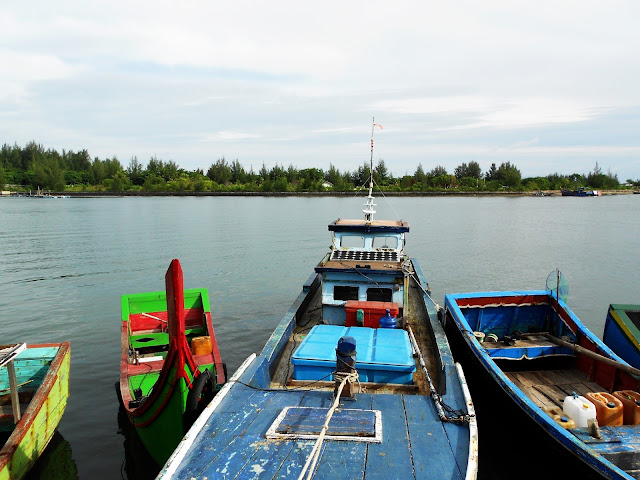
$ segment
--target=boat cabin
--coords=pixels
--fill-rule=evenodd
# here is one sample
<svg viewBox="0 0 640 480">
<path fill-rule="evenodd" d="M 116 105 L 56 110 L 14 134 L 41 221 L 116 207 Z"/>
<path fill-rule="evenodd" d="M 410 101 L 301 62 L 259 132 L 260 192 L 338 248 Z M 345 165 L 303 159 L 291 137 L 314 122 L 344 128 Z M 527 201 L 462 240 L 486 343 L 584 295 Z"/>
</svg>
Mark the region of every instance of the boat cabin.
<svg viewBox="0 0 640 480">
<path fill-rule="evenodd" d="M 322 312 L 325 323 L 336 325 L 347 325 L 350 302 L 359 302 L 357 306 L 365 311 L 382 309 L 381 317 L 388 307 L 396 317 L 403 309 L 405 293 L 405 277 L 402 266 L 407 259 L 404 251 L 405 233 L 409 231 L 409 224 L 403 221 L 375 220 L 369 221 L 361 220 L 338 219 L 328 226 L 332 234 L 331 250 L 315 268 L 316 272 L 322 273 Z"/>
</svg>

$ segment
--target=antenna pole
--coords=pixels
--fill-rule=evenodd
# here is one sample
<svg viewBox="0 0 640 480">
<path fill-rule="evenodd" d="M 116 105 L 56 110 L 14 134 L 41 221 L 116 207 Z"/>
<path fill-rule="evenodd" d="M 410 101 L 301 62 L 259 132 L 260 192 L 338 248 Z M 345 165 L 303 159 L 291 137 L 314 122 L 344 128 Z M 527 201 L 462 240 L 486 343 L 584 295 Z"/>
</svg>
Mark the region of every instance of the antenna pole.
<svg viewBox="0 0 640 480">
<path fill-rule="evenodd" d="M 370 161 L 370 174 L 369 191 L 367 199 L 366 207 L 363 211 L 365 214 L 365 222 L 369 224 L 373 221 L 373 215 L 376 211 L 372 208 L 376 205 L 373 203 L 374 197 L 372 196 L 373 188 L 373 158 L 374 138 L 375 120 L 375 116 L 372 119 L 371 148 Z"/>
</svg>

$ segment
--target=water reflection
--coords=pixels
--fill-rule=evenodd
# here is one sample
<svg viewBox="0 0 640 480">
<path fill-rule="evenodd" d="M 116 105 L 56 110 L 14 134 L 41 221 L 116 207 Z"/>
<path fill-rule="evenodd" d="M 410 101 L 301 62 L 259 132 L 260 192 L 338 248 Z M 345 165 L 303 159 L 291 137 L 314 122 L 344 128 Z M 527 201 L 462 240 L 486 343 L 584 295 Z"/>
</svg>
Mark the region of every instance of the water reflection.
<svg viewBox="0 0 640 480">
<path fill-rule="evenodd" d="M 26 480 L 39 480 L 43 479 L 52 480 L 77 480 L 79 479 L 77 466 L 72 456 L 71 446 L 57 430 L 47 447 L 24 478 Z"/>
<path fill-rule="evenodd" d="M 118 422 L 118 434 L 122 435 L 124 439 L 123 443 L 124 449 L 125 457 L 122 469 L 122 477 L 128 480 L 151 480 L 156 477 L 160 469 L 145 448 L 128 419 L 125 409 L 120 405 L 117 418 Z"/>
</svg>

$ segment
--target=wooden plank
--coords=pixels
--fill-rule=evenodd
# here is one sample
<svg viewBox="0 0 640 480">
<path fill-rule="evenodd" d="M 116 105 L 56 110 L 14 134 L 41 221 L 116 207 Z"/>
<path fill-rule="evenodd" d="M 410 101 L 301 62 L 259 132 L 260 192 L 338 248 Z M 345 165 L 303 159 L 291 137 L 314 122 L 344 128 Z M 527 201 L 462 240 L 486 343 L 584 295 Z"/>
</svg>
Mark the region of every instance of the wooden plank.
<svg viewBox="0 0 640 480">
<path fill-rule="evenodd" d="M 556 386 L 546 385 L 536 385 L 535 389 L 541 392 L 548 398 L 557 406 L 562 407 L 564 399 L 567 395 L 563 390 Z"/>
<path fill-rule="evenodd" d="M 545 395 L 541 392 L 535 388 L 535 386 L 527 387 L 523 392 L 537 405 L 542 408 L 549 407 L 553 407 L 557 405 Z"/>
<path fill-rule="evenodd" d="M 344 442 L 331 441 L 333 442 L 326 442 L 314 476 L 317 479 L 341 478 L 359 480 L 363 479 L 365 474 L 365 468 L 367 443 L 350 442 L 347 444 Z M 370 479 L 370 473 L 367 469 L 367 474 L 366 478 Z"/>
<path fill-rule="evenodd" d="M 391 478 L 402 478 L 407 479 L 414 478 L 409 437 L 404 413 L 403 397 L 398 395 L 374 395 L 372 408 L 382 412 L 382 420 L 383 440 L 382 444 L 370 444 L 367 451 L 366 466 L 367 480 L 387 480 Z"/>
<path fill-rule="evenodd" d="M 464 473 L 459 470 L 454 453 L 455 449 L 452 447 L 437 413 L 431 398 L 422 396 L 403 396 L 416 478 L 436 478 L 459 479 L 464 478 Z M 407 478 L 401 474 L 398 478 Z M 392 454 L 394 449 L 390 448 Z"/>
</svg>

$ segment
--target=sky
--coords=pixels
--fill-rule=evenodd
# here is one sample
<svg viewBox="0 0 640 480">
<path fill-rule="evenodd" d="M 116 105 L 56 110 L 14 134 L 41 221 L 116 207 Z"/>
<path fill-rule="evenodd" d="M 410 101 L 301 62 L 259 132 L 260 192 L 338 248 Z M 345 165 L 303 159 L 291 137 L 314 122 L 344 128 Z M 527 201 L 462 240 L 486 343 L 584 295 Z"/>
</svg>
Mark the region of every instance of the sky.
<svg viewBox="0 0 640 480">
<path fill-rule="evenodd" d="M 590 173 L 596 165 L 623 181 L 640 177 L 640 4 L 637 0 L 441 1 L 226 1 L 30 1 L 4 0 L 0 5 L 0 143 L 24 145 L 30 140 L 57 151 L 87 149 L 92 158 L 116 158 L 126 167 L 134 156 L 145 166 L 153 156 L 188 170 L 205 170 L 218 159 L 237 160 L 248 170 L 277 165 L 354 171 L 369 160 L 373 119 L 384 128 L 375 130 L 374 164 L 382 158 L 393 176 L 413 174 L 419 164 L 427 172 L 439 165 L 451 172 L 462 163 L 477 161 L 485 172 L 494 163 L 512 162 L 525 177 L 551 174 Z"/>
</svg>

